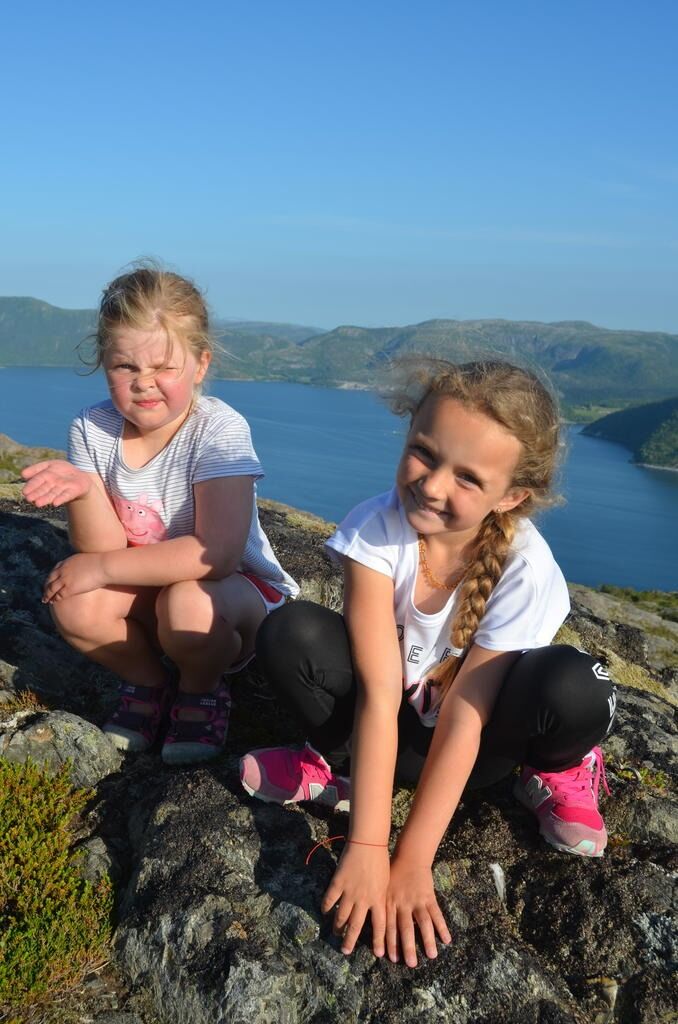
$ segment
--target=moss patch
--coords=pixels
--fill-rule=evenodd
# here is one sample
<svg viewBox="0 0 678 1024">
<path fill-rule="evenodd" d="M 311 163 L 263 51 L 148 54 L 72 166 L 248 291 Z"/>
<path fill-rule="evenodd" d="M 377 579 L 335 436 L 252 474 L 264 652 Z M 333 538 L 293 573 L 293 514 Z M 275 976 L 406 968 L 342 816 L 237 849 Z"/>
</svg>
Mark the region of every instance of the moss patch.
<svg viewBox="0 0 678 1024">
<path fill-rule="evenodd" d="M 11 1015 L 67 990 L 79 981 L 85 972 L 103 961 L 110 934 L 111 888 L 107 879 L 94 886 L 82 878 L 78 870 L 79 855 L 73 849 L 72 827 L 91 795 L 90 791 L 72 789 L 66 767 L 52 777 L 35 765 L 0 761 L 0 1011 Z"/>
<path fill-rule="evenodd" d="M 561 626 L 553 640 L 553 644 L 566 644 L 577 648 L 581 648 L 582 644 L 581 638 L 573 628 L 566 624 Z"/>
<path fill-rule="evenodd" d="M 676 706 L 676 699 L 664 685 L 653 678 L 643 667 L 625 661 L 614 652 L 606 649 L 604 654 L 612 679 L 623 686 L 629 687 L 654 694 L 671 704 Z"/>
<path fill-rule="evenodd" d="M 669 791 L 669 779 L 666 773 L 660 770 L 654 771 L 644 766 L 640 766 L 634 769 L 626 766 L 622 766 L 616 769 L 616 775 L 631 782 L 636 781 L 641 785 L 651 788 L 663 796 L 667 795 Z"/>
<path fill-rule="evenodd" d="M 259 507 L 283 516 L 286 524 L 293 528 L 326 538 L 334 532 L 335 524 L 316 515 L 270 499 L 257 498 L 257 503 Z"/>
</svg>

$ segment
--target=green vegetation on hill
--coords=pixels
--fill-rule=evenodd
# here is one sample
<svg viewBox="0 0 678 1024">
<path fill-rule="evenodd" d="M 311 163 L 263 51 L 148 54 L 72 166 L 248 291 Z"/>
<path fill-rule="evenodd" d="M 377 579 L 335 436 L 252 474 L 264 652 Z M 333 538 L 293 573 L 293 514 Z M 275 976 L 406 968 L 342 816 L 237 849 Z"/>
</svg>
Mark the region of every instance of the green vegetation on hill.
<svg viewBox="0 0 678 1024">
<path fill-rule="evenodd" d="M 251 335 L 280 339 L 297 344 L 302 342 L 322 332 L 319 328 L 303 326 L 294 324 L 256 321 L 248 321 L 233 319 L 228 319 L 219 323 L 221 328 L 251 336 Z"/>
<path fill-rule="evenodd" d="M 609 414 L 585 427 L 583 433 L 619 443 L 632 450 L 634 461 L 646 464 L 671 468 L 678 468 L 678 396 L 667 400 L 633 407 Z"/>
<path fill-rule="evenodd" d="M 0 365 L 47 366 L 74 366 L 79 364 L 77 346 L 95 328 L 95 315 L 93 310 L 72 310 L 62 309 L 32 298 L 2 298 L 0 300 Z"/>
<path fill-rule="evenodd" d="M 81 366 L 78 348 L 84 343 L 83 355 L 87 354 L 86 340 L 95 328 L 96 315 L 94 310 L 72 310 L 62 309 L 32 298 L 0 298 L 0 366 Z M 238 321 L 215 322 L 215 334 L 220 347 L 215 364 L 217 373 L 227 377 L 244 378 L 263 376 L 271 352 L 298 344 L 317 333 L 317 329 L 300 325 Z"/>
<path fill-rule="evenodd" d="M 434 320 L 407 327 L 374 330 L 342 327 L 303 343 L 307 363 L 312 352 L 321 375 L 334 380 L 356 380 L 369 383 L 380 368 L 398 356 L 422 353 L 459 360 L 493 355 L 544 369 L 553 381 L 567 406 L 595 403 L 614 408 L 634 402 L 667 397 L 678 392 L 678 336 L 658 333 L 609 331 L 584 322 L 543 323 L 496 320 L 464 321 Z M 356 358 L 361 354 L 364 361 L 360 367 Z"/>
<path fill-rule="evenodd" d="M 334 386 L 347 383 L 374 388 L 392 360 L 400 356 L 421 354 L 453 359 L 495 356 L 546 370 L 562 397 L 566 416 L 580 420 L 594 417 L 603 409 L 621 408 L 633 403 L 663 399 L 678 393 L 678 335 L 654 332 L 608 330 L 580 321 L 549 323 L 497 320 L 433 320 L 402 327 L 364 328 L 344 325 L 323 333 L 297 325 L 234 321 L 217 322 L 217 334 L 221 347 L 213 366 L 217 376 L 239 379 L 280 380 Z M 7 365 L 76 365 L 76 344 L 92 329 L 94 312 L 60 310 L 33 299 L 0 299 L 0 363 Z"/>
</svg>

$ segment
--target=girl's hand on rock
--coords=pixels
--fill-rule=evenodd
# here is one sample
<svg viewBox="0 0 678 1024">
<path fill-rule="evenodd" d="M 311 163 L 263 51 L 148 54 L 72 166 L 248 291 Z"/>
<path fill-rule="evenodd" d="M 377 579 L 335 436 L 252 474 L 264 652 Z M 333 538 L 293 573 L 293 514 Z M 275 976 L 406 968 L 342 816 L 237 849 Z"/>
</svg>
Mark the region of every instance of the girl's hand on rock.
<svg viewBox="0 0 678 1024">
<path fill-rule="evenodd" d="M 91 476 L 78 469 L 65 460 L 50 460 L 37 463 L 22 470 L 21 476 L 27 481 L 23 489 L 23 497 L 39 508 L 50 505 L 57 507 L 88 495 L 91 485 Z"/>
<path fill-rule="evenodd" d="M 390 881 L 386 898 L 386 942 L 389 959 L 397 963 L 401 954 L 408 967 L 417 967 L 415 940 L 415 923 L 418 929 L 426 956 L 431 959 L 437 957 L 436 933 L 444 944 L 450 943 L 452 938 L 435 896 L 431 868 L 399 860 L 396 854 L 391 864 Z"/>
<path fill-rule="evenodd" d="M 389 853 L 387 848 L 360 847 L 347 844 L 331 882 L 323 898 L 321 908 L 323 913 L 328 913 L 336 906 L 333 924 L 333 932 L 342 937 L 341 951 L 345 954 L 350 954 L 354 948 L 368 914 L 371 916 L 372 934 L 372 948 L 375 956 L 380 957 L 385 954 L 385 931 L 386 921 L 385 902 L 389 879 Z"/>
<path fill-rule="evenodd" d="M 104 571 L 102 555 L 97 553 L 78 553 L 56 564 L 47 578 L 43 592 L 42 603 L 49 604 L 79 594 L 99 589 L 108 582 Z"/>
</svg>

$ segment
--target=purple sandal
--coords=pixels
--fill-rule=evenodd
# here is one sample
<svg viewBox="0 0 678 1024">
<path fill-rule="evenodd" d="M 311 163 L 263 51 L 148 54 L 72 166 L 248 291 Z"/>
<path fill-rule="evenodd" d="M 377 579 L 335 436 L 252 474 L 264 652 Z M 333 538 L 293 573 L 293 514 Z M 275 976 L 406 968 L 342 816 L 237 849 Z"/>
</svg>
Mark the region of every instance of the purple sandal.
<svg viewBox="0 0 678 1024">
<path fill-rule="evenodd" d="M 148 750 L 156 739 L 170 700 L 172 691 L 169 685 L 151 687 L 124 682 L 119 686 L 120 701 L 117 709 L 103 727 L 103 731 L 108 735 L 117 749 L 129 752 L 142 752 Z M 134 705 L 150 705 L 151 715 L 142 714 Z"/>
<path fill-rule="evenodd" d="M 230 685 L 222 678 L 215 691 L 199 694 L 186 693 L 179 690 L 170 712 L 170 723 L 162 749 L 161 757 L 166 764 L 186 764 L 206 761 L 216 757 L 222 752 L 226 736 L 231 706 Z M 185 720 L 178 717 L 181 708 L 190 708 L 199 709 L 205 712 L 206 718 L 200 721 Z"/>
</svg>

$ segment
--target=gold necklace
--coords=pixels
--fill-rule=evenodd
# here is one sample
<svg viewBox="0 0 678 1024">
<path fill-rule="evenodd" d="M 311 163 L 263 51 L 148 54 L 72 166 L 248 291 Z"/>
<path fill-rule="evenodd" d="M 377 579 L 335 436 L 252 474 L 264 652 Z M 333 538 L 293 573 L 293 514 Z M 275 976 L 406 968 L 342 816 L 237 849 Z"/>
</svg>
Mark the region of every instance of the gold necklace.
<svg viewBox="0 0 678 1024">
<path fill-rule="evenodd" d="M 437 579 L 429 567 L 426 556 L 426 548 L 424 536 L 418 533 L 419 561 L 426 581 L 433 588 L 450 592 L 454 591 L 462 579 L 468 567 L 464 566 L 454 574 L 451 584 L 444 583 Z"/>
</svg>

